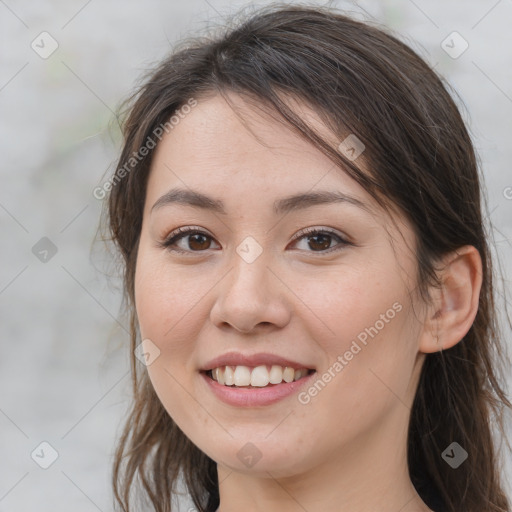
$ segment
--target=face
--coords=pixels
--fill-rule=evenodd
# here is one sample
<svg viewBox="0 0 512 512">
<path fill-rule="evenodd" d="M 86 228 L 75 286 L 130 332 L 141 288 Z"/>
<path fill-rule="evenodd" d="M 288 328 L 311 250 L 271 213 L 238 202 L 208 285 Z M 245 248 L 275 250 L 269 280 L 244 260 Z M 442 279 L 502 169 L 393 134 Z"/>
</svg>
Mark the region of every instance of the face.
<svg viewBox="0 0 512 512">
<path fill-rule="evenodd" d="M 243 117 L 244 123 L 220 96 L 202 100 L 160 141 L 155 153 L 149 177 L 136 269 L 135 292 L 137 314 L 144 346 L 155 355 L 146 369 L 159 399 L 177 425 L 204 452 L 221 466 L 240 472 L 292 476 L 338 460 L 367 456 L 369 462 L 393 443 L 404 443 L 408 417 L 423 356 L 417 352 L 422 323 L 410 292 L 415 288 L 416 265 L 412 227 L 402 217 L 389 218 L 365 191 L 319 151 L 278 122 L 257 112 L 236 96 L 231 96 Z M 245 377 L 254 378 L 252 387 L 228 387 L 213 381 L 205 371 L 230 365 L 233 374 L 218 376 L 246 385 Z M 342 199 L 333 202 L 283 201 L 291 196 L 321 192 L 337 193 Z M 165 196 L 174 188 L 211 197 L 210 204 L 187 203 L 182 195 Z M 322 126 L 314 112 L 303 106 L 302 115 L 337 146 L 340 142 Z M 263 385 L 273 375 L 282 384 Z M 232 359 L 210 362 L 228 354 Z M 286 367 L 306 370 L 294 373 Z"/>
</svg>

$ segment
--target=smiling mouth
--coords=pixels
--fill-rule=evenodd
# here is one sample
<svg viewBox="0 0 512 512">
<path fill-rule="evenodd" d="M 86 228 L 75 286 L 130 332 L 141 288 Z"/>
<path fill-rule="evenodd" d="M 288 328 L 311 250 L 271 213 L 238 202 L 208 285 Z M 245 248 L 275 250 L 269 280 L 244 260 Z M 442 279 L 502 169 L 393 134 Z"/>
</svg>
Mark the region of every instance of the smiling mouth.
<svg viewBox="0 0 512 512">
<path fill-rule="evenodd" d="M 201 371 L 207 376 L 221 385 L 234 388 L 260 388 L 277 386 L 283 383 L 288 383 L 299 380 L 308 376 L 315 372 L 315 370 L 306 368 L 297 369 L 275 365 L 261 365 L 256 367 L 240 366 L 222 366 L 206 371 Z"/>
</svg>

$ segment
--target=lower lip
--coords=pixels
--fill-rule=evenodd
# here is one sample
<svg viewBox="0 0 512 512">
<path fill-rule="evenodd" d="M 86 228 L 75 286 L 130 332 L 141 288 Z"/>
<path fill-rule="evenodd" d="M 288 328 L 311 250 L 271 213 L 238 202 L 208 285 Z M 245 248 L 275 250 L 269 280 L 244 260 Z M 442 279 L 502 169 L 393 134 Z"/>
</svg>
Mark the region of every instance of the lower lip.
<svg viewBox="0 0 512 512">
<path fill-rule="evenodd" d="M 230 405 L 243 407 L 260 406 L 273 404 L 295 393 L 301 388 L 309 382 L 316 372 L 314 372 L 296 381 L 287 383 L 285 382 L 273 386 L 258 388 L 239 388 L 222 385 L 202 372 L 200 374 L 214 394 L 222 401 Z"/>
</svg>

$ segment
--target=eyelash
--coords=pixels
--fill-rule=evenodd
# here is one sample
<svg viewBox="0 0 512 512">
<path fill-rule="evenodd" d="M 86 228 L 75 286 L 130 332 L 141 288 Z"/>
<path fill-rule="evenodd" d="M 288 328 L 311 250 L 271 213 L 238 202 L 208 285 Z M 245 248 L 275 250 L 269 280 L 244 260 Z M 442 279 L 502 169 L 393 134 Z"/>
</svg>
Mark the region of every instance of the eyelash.
<svg viewBox="0 0 512 512">
<path fill-rule="evenodd" d="M 187 235 L 200 234 L 212 239 L 212 237 L 205 232 L 193 227 L 183 227 L 171 232 L 166 239 L 158 244 L 159 246 L 172 252 L 181 253 L 194 253 L 206 252 L 204 251 L 194 251 L 172 248 L 175 243 Z M 297 241 L 307 236 L 311 237 L 319 234 L 332 236 L 338 239 L 339 243 L 335 246 L 322 251 L 305 251 L 314 253 L 325 254 L 340 250 L 346 246 L 353 245 L 334 231 L 326 228 L 322 229 L 314 228 L 305 228 L 298 233 L 296 237 L 294 237 L 292 241 Z"/>
</svg>

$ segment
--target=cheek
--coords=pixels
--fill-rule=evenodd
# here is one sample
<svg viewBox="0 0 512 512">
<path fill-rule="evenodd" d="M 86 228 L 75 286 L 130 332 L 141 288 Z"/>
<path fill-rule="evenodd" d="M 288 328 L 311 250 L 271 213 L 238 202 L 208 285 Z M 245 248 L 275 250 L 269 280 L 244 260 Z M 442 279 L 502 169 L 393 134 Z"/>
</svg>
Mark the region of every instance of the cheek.
<svg viewBox="0 0 512 512">
<path fill-rule="evenodd" d="M 172 349 L 179 349 L 182 341 L 187 338 L 187 346 L 191 346 L 191 333 L 198 324 L 197 320 L 198 308 L 195 307 L 205 294 L 208 288 L 205 284 L 206 277 L 198 275 L 188 269 L 174 269 L 162 254 L 152 254 L 142 248 L 138 257 L 134 284 L 135 288 L 135 305 L 142 337 L 152 339 L 164 349 L 172 343 Z"/>
<path fill-rule="evenodd" d="M 362 270 L 357 267 L 345 267 L 333 272 L 326 272 L 303 281 L 294 290 L 304 303 L 304 319 L 308 319 L 311 336 L 321 342 L 328 354 L 333 358 L 349 349 L 352 341 L 358 339 L 363 343 L 377 333 L 384 336 L 391 330 L 390 325 L 395 324 L 401 315 L 397 310 L 403 308 L 403 302 L 406 295 L 405 287 L 399 275 L 393 274 L 388 270 L 384 273 L 382 265 L 369 265 Z"/>
<path fill-rule="evenodd" d="M 195 408 L 191 406 L 190 390 L 193 386 L 193 380 L 196 376 L 196 369 L 193 358 L 199 323 L 194 305 L 199 300 L 198 291 L 190 287 L 172 271 L 163 258 L 149 254 L 142 249 L 138 257 L 135 278 L 135 305 L 142 340 L 148 339 L 158 347 L 159 355 L 147 368 L 148 374 L 155 392 L 169 414 L 180 428 L 187 430 L 198 420 Z M 190 280 L 190 284 L 197 283 L 198 279 Z"/>
<path fill-rule="evenodd" d="M 326 399 L 327 403 L 343 404 L 342 408 L 334 408 L 345 420 L 355 412 L 372 414 L 380 407 L 386 407 L 390 400 L 395 400 L 394 391 L 402 398 L 406 394 L 416 354 L 418 333 L 411 320 L 414 316 L 406 284 L 400 275 L 389 270 L 383 273 L 383 266 L 368 266 L 362 272 L 348 271 L 328 279 L 310 280 L 300 294 L 307 298 L 307 305 L 315 314 L 308 313 L 308 318 L 315 320 L 308 321 L 309 337 L 317 341 L 326 354 L 325 365 L 318 387 L 323 398 L 316 399 L 314 388 L 304 399 L 314 401 Z M 375 409 L 372 404 L 379 404 Z"/>
<path fill-rule="evenodd" d="M 404 346 L 414 344 L 413 338 L 407 338 L 411 328 L 408 324 L 406 306 L 401 307 L 391 308 L 387 315 L 388 324 L 373 315 L 368 316 L 369 321 L 365 322 L 366 309 L 364 315 L 355 311 L 351 319 L 341 324 L 334 342 L 329 345 L 329 354 L 327 367 L 322 369 L 317 378 L 300 396 L 301 404 L 298 408 L 298 419 L 306 424 L 314 417 L 314 424 L 330 426 L 312 434 L 310 439 L 305 441 L 313 451 L 315 446 L 334 446 L 342 440 L 347 443 L 384 424 L 390 416 L 397 414 L 402 416 L 408 414 L 408 409 L 404 404 L 408 402 L 415 352 Z M 373 311 L 386 313 L 387 308 L 376 307 Z"/>
<path fill-rule="evenodd" d="M 190 380 L 196 369 L 192 358 L 195 346 L 197 318 L 195 318 L 193 304 L 190 304 L 194 296 L 193 292 L 186 293 L 180 288 L 179 281 L 157 259 L 146 257 L 142 251 L 138 260 L 135 279 L 135 302 L 138 321 L 142 340 L 150 340 L 158 349 L 158 357 L 146 368 L 154 389 L 160 400 L 173 418 L 185 412 L 187 396 L 184 390 L 190 388 Z"/>
</svg>

